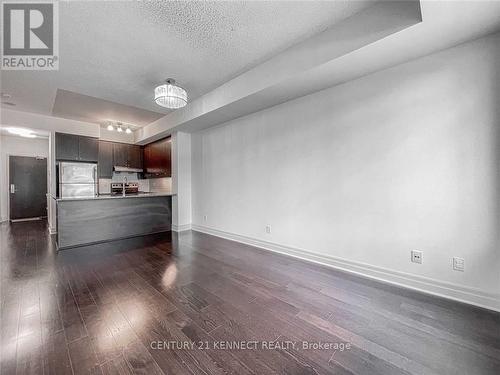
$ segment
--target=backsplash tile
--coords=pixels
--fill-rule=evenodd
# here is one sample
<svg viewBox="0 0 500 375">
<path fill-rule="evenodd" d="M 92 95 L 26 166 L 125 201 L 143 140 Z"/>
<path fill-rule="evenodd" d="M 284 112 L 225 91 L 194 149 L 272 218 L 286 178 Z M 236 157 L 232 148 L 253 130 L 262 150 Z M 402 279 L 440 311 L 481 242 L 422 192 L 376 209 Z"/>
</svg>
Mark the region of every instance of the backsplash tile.
<svg viewBox="0 0 500 375">
<path fill-rule="evenodd" d="M 139 191 L 144 192 L 163 192 L 172 193 L 172 179 L 169 177 L 162 178 L 144 179 L 138 179 L 134 178 L 136 174 L 131 175 L 127 176 L 127 182 L 137 182 L 139 185 Z M 124 174 L 119 177 L 115 175 L 113 179 L 99 179 L 99 194 L 111 194 L 111 182 L 122 182 Z"/>
<path fill-rule="evenodd" d="M 168 193 L 172 192 L 172 181 L 171 177 L 165 177 L 163 178 L 159 178 L 149 179 L 150 187 L 150 191 L 153 192 L 168 192 Z"/>
<path fill-rule="evenodd" d="M 99 181 L 98 188 L 99 194 L 110 194 L 111 192 L 111 179 L 106 179 L 100 178 Z"/>
</svg>

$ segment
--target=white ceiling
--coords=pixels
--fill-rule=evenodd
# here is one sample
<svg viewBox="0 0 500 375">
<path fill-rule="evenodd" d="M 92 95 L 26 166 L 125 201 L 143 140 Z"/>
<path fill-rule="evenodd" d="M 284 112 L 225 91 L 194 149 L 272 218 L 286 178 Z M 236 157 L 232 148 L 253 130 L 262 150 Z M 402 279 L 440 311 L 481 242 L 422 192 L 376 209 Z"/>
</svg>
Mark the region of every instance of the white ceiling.
<svg viewBox="0 0 500 375">
<path fill-rule="evenodd" d="M 183 108 L 167 115 L 136 132 L 136 142 L 145 143 L 169 134 L 176 130 L 191 132 L 215 125 L 305 95 L 355 79 L 382 69 L 388 68 L 495 32 L 500 30 L 500 0 L 486 1 L 422 1 L 412 4 L 420 6 L 421 18 L 415 23 L 411 22 L 412 18 L 398 11 L 397 2 L 379 3 L 336 25 L 323 33 L 297 45 L 233 79 L 193 101 Z M 360 41 L 361 37 L 372 35 L 377 39 L 355 49 L 346 49 L 335 57 L 336 41 L 344 48 L 348 40 Z M 408 20 L 411 26 L 396 31 L 390 24 Z M 386 35 L 371 30 L 369 25 L 395 31 Z M 399 7 L 412 8 L 411 2 L 401 0 Z M 329 53 L 330 61 L 319 60 L 325 51 Z M 317 41 L 326 41 L 324 48 L 316 48 L 322 44 Z"/>
<path fill-rule="evenodd" d="M 7 108 L 49 115 L 53 114 L 69 118 L 97 120 L 107 111 L 106 104 L 115 109 L 124 105 L 165 114 L 166 110 L 156 105 L 152 100 L 153 88 L 166 78 L 173 77 L 186 89 L 192 100 L 289 47 L 322 31 L 372 4 L 371 0 L 359 1 L 336 0 L 332 1 L 290 1 L 181 2 L 161 1 L 136 2 L 128 1 L 88 2 L 80 1 L 60 2 L 60 71 L 1 71 L 1 91 L 13 95 L 9 100 L 17 105 Z M 80 105 L 85 108 L 85 103 L 73 99 L 72 106 L 64 109 L 54 104 L 58 88 L 107 101 L 86 107 L 87 116 L 82 115 Z M 134 108 L 121 108 L 130 115 Z M 114 118 L 118 121 L 132 122 L 126 119 Z M 120 110 L 113 115 L 120 117 Z"/>
</svg>

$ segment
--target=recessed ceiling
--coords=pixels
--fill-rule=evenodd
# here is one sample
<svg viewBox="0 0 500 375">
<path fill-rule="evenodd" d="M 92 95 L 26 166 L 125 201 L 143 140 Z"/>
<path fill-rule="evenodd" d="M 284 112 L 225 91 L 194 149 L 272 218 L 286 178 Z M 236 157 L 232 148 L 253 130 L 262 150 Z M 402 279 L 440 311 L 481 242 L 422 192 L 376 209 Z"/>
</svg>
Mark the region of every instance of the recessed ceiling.
<svg viewBox="0 0 500 375">
<path fill-rule="evenodd" d="M 117 103 L 65 90 L 58 89 L 54 103 L 52 114 L 53 116 L 101 124 L 105 121 L 120 122 L 131 124 L 140 127 L 144 126 L 160 118 L 163 114 Z"/>
<path fill-rule="evenodd" d="M 336 0 L 332 1 L 272 1 L 198 2 L 158 1 L 60 2 L 59 30 L 60 52 L 59 56 L 60 66 L 59 71 L 1 71 L 2 90 L 11 94 L 17 110 L 51 115 L 58 89 L 89 96 L 111 102 L 165 114 L 167 110 L 156 105 L 153 100 L 153 88 L 170 76 L 187 90 L 190 99 L 194 99 L 263 61 L 373 4 L 371 0 L 361 1 Z M 56 102 L 54 114 L 64 114 Z"/>
</svg>

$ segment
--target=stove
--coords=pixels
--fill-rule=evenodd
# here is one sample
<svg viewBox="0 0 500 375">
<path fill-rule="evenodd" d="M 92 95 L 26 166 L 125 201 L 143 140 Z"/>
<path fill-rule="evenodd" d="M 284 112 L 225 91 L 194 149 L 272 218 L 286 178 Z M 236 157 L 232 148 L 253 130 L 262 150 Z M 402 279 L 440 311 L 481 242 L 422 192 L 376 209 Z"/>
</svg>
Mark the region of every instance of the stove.
<svg viewBox="0 0 500 375">
<path fill-rule="evenodd" d="M 139 192 L 139 184 L 136 182 L 126 182 L 125 185 L 125 193 L 126 195 L 133 194 L 138 194 Z M 122 194 L 123 192 L 123 184 L 125 183 L 119 182 L 115 182 L 111 183 L 111 194 L 116 194 L 114 195 Z"/>
</svg>

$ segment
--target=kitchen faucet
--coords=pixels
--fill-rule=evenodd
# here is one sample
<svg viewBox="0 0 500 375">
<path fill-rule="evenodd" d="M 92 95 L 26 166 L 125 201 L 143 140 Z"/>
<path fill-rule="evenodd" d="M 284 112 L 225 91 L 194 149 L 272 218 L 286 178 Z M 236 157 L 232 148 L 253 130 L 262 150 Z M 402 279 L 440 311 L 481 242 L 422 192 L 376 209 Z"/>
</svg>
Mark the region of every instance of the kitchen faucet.
<svg viewBox="0 0 500 375">
<path fill-rule="evenodd" d="M 126 195 L 126 191 L 125 187 L 127 182 L 127 177 L 125 176 L 123 177 L 122 192 L 122 196 L 125 197 Z"/>
</svg>

